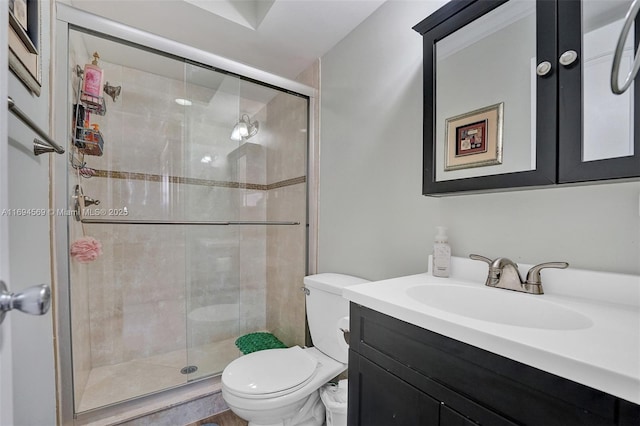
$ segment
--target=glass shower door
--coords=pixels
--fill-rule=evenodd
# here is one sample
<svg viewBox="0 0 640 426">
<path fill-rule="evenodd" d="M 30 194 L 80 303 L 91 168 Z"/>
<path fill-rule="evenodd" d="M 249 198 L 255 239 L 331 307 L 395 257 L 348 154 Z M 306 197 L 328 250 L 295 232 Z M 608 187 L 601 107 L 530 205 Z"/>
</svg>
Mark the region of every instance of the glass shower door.
<svg viewBox="0 0 640 426">
<path fill-rule="evenodd" d="M 308 102 L 306 98 L 195 65 L 187 65 L 186 79 L 191 105 L 187 110 L 186 172 L 202 180 L 191 188 L 186 204 L 196 220 L 216 220 L 229 222 L 227 226 L 189 229 L 187 240 L 187 341 L 189 363 L 196 367 L 189 379 L 220 373 L 229 362 L 241 355 L 235 344 L 237 337 L 256 332 L 271 332 L 288 346 L 305 344 L 304 329 L 305 318 L 303 293 L 299 291 L 305 271 L 306 247 L 306 181 Z"/>
<path fill-rule="evenodd" d="M 249 81 L 166 54 L 74 29 L 69 31 L 68 92 L 69 137 L 68 194 L 101 201 L 82 209 L 82 222 L 71 216 L 68 220 L 69 243 L 91 236 L 101 243 L 102 255 L 87 264 L 74 259 L 69 262 L 70 322 L 75 413 L 84 413 L 187 384 L 193 380 L 219 374 L 229 362 L 241 355 L 234 341 L 243 334 L 268 330 L 288 346 L 305 344 L 304 294 L 299 291 L 306 269 L 306 182 L 308 98 Z M 81 70 L 97 50 L 105 81 L 104 114 L 80 112 L 78 105 Z M 84 138 L 87 129 L 100 133 L 103 143 L 98 152 L 86 147 L 96 141 Z"/>
<path fill-rule="evenodd" d="M 124 224 L 118 221 L 172 221 L 184 218 L 183 189 L 178 180 L 184 175 L 183 151 L 184 107 L 175 102 L 175 98 L 184 98 L 184 62 L 179 60 L 72 29 L 69 35 L 69 110 L 77 127 L 99 131 L 104 143 L 100 152 L 87 146 L 95 141 L 75 138 L 83 133 L 74 129 L 69 147 L 68 188 L 71 196 L 79 186 L 87 197 L 99 200 L 100 204 L 89 205 L 86 198 L 82 218 L 96 223 L 82 223 L 69 216 L 68 224 L 70 243 L 90 236 L 101 242 L 102 254 L 95 261 L 84 263 L 75 258 L 70 261 L 70 294 L 75 412 L 84 412 L 184 384 L 188 377 L 179 372 L 186 362 L 184 251 L 185 229 L 179 226 Z M 100 54 L 98 64 L 103 70 L 105 84 L 120 88 L 117 96 L 103 96 L 104 110 L 100 112 L 77 111 L 81 75 L 76 69 L 91 61 L 94 51 Z"/>
<path fill-rule="evenodd" d="M 238 119 L 240 104 L 240 78 L 196 65 L 186 64 L 185 73 L 185 135 L 184 164 L 185 173 L 184 198 L 187 220 L 219 222 L 219 225 L 188 227 L 185 234 L 186 324 L 187 369 L 189 381 L 223 372 L 224 366 L 240 355 L 234 344 L 240 332 L 240 229 L 226 223 L 238 221 L 238 184 L 235 178 L 235 170 L 229 156 L 238 148 L 238 142 L 230 139 L 231 130 Z"/>
</svg>

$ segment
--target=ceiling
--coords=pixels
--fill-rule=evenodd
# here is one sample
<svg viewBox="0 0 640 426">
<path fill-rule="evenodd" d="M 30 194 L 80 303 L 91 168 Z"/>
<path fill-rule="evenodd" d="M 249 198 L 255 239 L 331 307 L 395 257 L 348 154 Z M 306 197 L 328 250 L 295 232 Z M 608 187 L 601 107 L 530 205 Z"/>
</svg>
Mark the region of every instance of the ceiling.
<svg viewBox="0 0 640 426">
<path fill-rule="evenodd" d="M 293 79 L 334 46 L 387 0 L 70 0 L 73 6 L 104 17 L 195 47 L 274 74 Z"/>
</svg>

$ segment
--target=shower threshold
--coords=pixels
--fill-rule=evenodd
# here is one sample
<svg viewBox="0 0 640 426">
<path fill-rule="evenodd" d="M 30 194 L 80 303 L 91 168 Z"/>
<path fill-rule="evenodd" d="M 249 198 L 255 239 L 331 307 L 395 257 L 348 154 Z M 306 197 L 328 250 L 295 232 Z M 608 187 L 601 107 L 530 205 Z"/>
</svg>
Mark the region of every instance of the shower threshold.
<svg viewBox="0 0 640 426">
<path fill-rule="evenodd" d="M 133 399 L 185 384 L 188 377 L 180 371 L 187 365 L 198 366 L 197 371 L 188 375 L 189 382 L 195 380 L 219 373 L 232 361 L 242 355 L 234 344 L 236 337 L 221 341 L 192 348 L 174 351 L 145 358 L 140 358 L 116 364 L 93 368 L 90 372 L 76 411 L 81 413 Z"/>
</svg>

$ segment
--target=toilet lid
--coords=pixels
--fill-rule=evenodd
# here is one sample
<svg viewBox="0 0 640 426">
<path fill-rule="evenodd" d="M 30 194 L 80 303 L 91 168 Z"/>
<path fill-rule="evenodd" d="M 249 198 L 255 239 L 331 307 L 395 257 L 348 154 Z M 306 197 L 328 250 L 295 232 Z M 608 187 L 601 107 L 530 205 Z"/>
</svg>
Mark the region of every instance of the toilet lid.
<svg viewBox="0 0 640 426">
<path fill-rule="evenodd" d="M 222 376 L 222 382 L 229 390 L 249 396 L 254 396 L 278 393 L 287 393 L 285 391 L 292 391 L 305 384 L 314 374 L 319 361 L 298 346 L 285 349 L 272 349 L 259 351 L 240 357 L 229 364 L 225 369 Z"/>
</svg>

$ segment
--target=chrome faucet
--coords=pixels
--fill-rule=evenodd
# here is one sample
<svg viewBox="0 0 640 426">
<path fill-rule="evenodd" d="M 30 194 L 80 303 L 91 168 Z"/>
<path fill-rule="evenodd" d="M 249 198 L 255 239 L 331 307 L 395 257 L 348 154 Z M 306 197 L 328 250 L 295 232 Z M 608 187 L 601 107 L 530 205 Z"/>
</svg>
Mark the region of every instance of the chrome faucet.
<svg viewBox="0 0 640 426">
<path fill-rule="evenodd" d="M 494 260 L 472 253 L 469 257 L 474 260 L 480 260 L 486 262 L 489 266 L 488 276 L 485 285 L 492 287 L 500 288 L 534 294 L 544 294 L 543 290 L 540 273 L 543 268 L 558 268 L 562 269 L 566 268 L 570 265 L 565 262 L 549 262 L 540 264 L 533 267 L 528 271 L 526 280 L 524 282 L 519 274 L 518 265 L 509 259 L 500 257 Z"/>
</svg>

